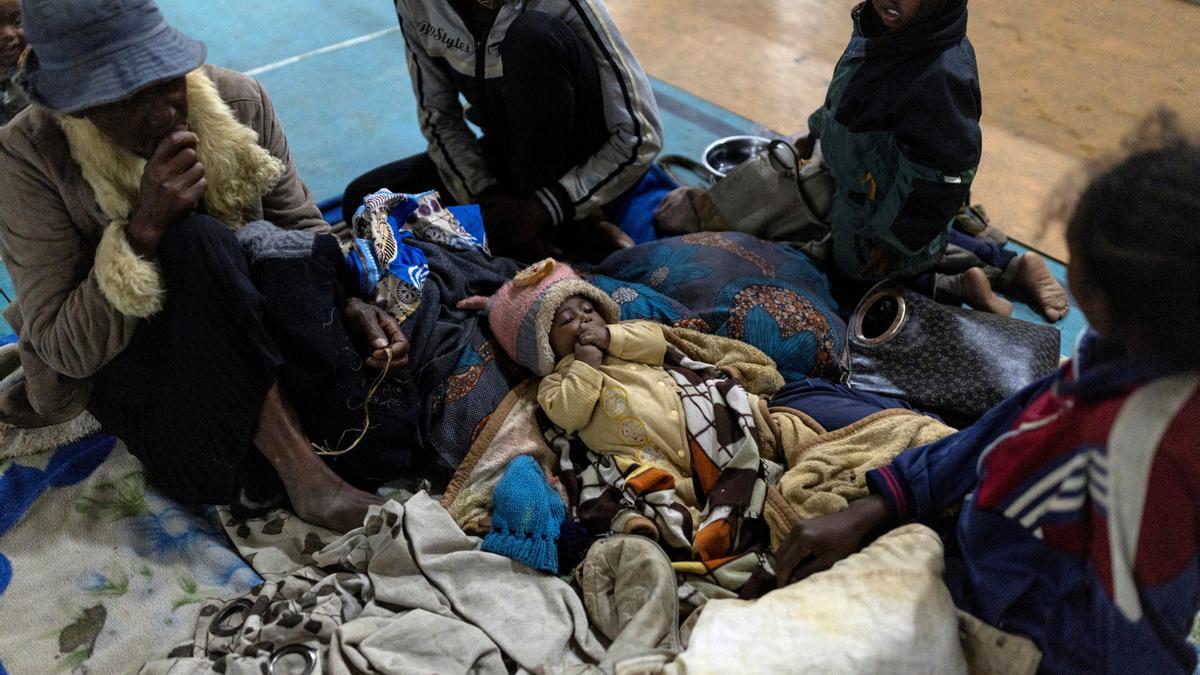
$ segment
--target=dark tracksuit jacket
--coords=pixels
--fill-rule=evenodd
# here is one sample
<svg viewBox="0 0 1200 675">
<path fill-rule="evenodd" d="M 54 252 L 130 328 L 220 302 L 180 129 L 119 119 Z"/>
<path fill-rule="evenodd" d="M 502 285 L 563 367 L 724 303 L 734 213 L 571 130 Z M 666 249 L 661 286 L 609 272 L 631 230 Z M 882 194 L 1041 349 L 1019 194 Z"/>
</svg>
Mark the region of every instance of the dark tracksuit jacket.
<svg viewBox="0 0 1200 675">
<path fill-rule="evenodd" d="M 505 74 L 500 48 L 513 21 L 525 11 L 538 11 L 565 22 L 590 51 L 598 67 L 604 105 L 603 116 L 610 135 L 597 152 L 553 182 L 534 191 L 555 224 L 588 214 L 626 192 L 645 174 L 662 146 L 662 130 L 650 82 L 600 0 L 511 0 L 502 6 L 486 39 L 477 41 L 467 24 L 446 0 L 396 0 L 396 8 L 407 47 L 408 63 L 417 100 L 420 126 L 429 143 L 428 151 L 448 189 L 464 204 L 498 182 L 479 138 L 468 127 L 459 94 L 475 109 L 498 110 Z M 486 142 L 488 119 L 473 120 L 483 127 Z"/>
<path fill-rule="evenodd" d="M 1075 358 L 1059 371 L 1006 400 L 972 426 L 932 444 L 903 452 L 889 464 L 866 474 L 872 492 L 881 496 L 898 521 L 935 519 L 961 501 L 951 549 L 959 549 L 946 566 L 946 581 L 958 606 L 995 627 L 1031 638 L 1043 652 L 1041 671 L 1055 673 L 1193 673 L 1197 658 L 1187 638 L 1200 603 L 1200 372 L 1128 355 L 1090 332 L 1083 337 Z"/>
<path fill-rule="evenodd" d="M 854 33 L 835 70 L 825 104 L 809 118 L 810 133 L 820 139 L 825 161 L 837 185 L 831 217 L 835 263 L 841 272 L 855 278 L 867 279 L 863 269 L 875 246 L 886 246 L 901 260 L 894 276 L 909 276 L 927 270 L 944 251 L 952 219 L 967 196 L 981 157 L 981 97 L 974 49 L 966 36 L 967 14 L 966 0 L 951 0 L 941 14 L 901 32 L 888 34 L 870 2 L 853 9 Z"/>
</svg>

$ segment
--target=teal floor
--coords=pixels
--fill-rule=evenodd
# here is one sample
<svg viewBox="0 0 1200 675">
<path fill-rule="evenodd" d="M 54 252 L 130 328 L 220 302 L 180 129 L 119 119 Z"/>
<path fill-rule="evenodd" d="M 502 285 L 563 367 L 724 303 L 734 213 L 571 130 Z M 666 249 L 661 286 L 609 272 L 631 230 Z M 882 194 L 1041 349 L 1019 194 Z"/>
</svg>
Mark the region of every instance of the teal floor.
<svg viewBox="0 0 1200 675">
<path fill-rule="evenodd" d="M 260 80 L 270 93 L 285 128 L 298 169 L 319 201 L 338 198 L 347 182 L 372 167 L 425 150 L 425 142 L 418 129 L 414 99 L 404 59 L 404 44 L 397 27 L 393 3 L 383 0 L 266 0 L 254 3 L 237 0 L 157 0 L 169 23 L 208 44 L 208 62 L 250 73 Z M 713 139 L 727 135 L 768 132 L 763 127 L 663 82 L 653 82 L 665 131 L 665 152 L 697 157 Z M 1056 327 L 1063 331 L 1063 351 L 1068 353 L 1085 322 L 1075 310 Z M 1014 316 L 1029 320 L 1040 320 L 1030 308 L 1019 304 Z M 11 296 L 11 283 L 0 269 L 0 289 Z M 1053 263 L 1054 274 L 1065 279 L 1064 266 Z M 12 331 L 0 319 L 0 338 Z"/>
</svg>

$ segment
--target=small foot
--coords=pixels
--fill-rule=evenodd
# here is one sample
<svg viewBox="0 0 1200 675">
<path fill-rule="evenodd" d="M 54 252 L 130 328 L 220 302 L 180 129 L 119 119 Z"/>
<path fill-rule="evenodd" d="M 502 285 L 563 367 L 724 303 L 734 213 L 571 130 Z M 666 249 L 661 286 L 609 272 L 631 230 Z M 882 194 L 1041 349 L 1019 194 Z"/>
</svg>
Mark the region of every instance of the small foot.
<svg viewBox="0 0 1200 675">
<path fill-rule="evenodd" d="M 995 294 L 985 273 L 979 268 L 970 268 L 960 276 L 960 293 L 965 303 L 977 310 L 1009 317 L 1014 309 L 1011 302 Z"/>
<path fill-rule="evenodd" d="M 1032 252 L 1027 252 L 1016 261 L 1017 267 L 1013 283 L 1013 290 L 1034 307 L 1050 322 L 1058 322 L 1068 313 L 1070 307 L 1067 292 L 1053 275 L 1041 256 Z"/>
</svg>

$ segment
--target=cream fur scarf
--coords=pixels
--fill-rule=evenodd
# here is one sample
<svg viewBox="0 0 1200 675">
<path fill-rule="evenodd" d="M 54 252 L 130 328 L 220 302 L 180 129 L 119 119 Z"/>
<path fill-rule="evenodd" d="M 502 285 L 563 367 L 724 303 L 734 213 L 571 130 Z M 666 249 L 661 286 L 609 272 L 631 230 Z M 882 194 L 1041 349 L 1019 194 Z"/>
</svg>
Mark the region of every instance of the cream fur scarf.
<svg viewBox="0 0 1200 675">
<path fill-rule="evenodd" d="M 94 271 L 100 289 L 111 304 L 123 314 L 136 317 L 147 317 L 161 310 L 166 297 L 158 264 L 137 256 L 125 236 L 125 230 L 137 204 L 145 160 L 109 141 L 94 124 L 86 119 L 63 115 L 58 120 L 67 139 L 72 156 L 81 167 L 83 178 L 93 188 L 98 206 L 109 221 L 96 252 Z M 202 200 L 209 213 L 236 232 L 256 209 L 263 195 L 275 186 L 285 170 L 283 163 L 259 145 L 256 132 L 238 121 L 220 96 L 214 84 L 200 69 L 187 74 L 188 126 L 199 137 L 198 156 L 204 166 L 208 185 Z"/>
</svg>

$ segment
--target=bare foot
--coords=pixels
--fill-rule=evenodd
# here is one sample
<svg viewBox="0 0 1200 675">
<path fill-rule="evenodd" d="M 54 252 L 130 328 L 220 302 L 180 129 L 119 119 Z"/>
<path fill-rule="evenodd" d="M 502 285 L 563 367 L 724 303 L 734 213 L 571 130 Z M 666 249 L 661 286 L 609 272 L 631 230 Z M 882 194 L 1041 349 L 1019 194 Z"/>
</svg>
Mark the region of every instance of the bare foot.
<svg viewBox="0 0 1200 675">
<path fill-rule="evenodd" d="M 1048 321 L 1057 322 L 1069 312 L 1069 302 L 1067 292 L 1052 274 L 1041 256 L 1032 252 L 1027 252 L 1018 259 L 1013 286 L 1013 290 L 1038 310 Z"/>
<path fill-rule="evenodd" d="M 993 291 L 989 280 L 981 268 L 971 268 L 960 275 L 960 293 L 965 303 L 977 310 L 1009 317 L 1014 309 L 1011 302 L 997 295 Z"/>
<path fill-rule="evenodd" d="M 362 526 L 369 507 L 383 505 L 386 500 L 353 487 L 341 479 L 333 475 L 333 481 L 321 481 L 321 487 L 295 490 L 295 494 L 289 493 L 293 508 L 300 518 L 310 523 L 341 533 Z"/>
</svg>

